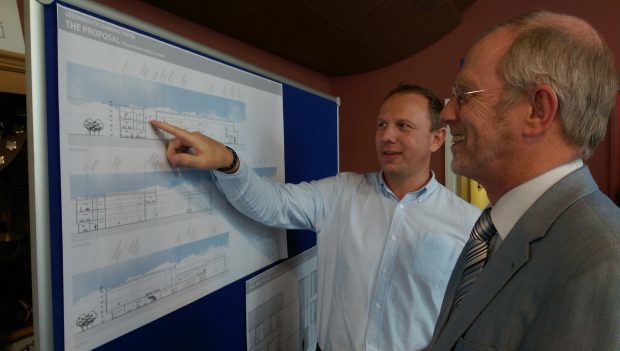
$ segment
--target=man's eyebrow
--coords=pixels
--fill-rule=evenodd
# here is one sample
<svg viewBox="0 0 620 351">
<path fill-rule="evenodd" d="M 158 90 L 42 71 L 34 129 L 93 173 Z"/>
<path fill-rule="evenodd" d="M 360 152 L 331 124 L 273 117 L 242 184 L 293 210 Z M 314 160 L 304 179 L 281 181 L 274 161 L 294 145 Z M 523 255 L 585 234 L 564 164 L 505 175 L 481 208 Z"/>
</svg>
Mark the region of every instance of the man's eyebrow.
<svg viewBox="0 0 620 351">
<path fill-rule="evenodd" d="M 458 88 L 463 88 L 468 89 L 470 88 L 470 84 L 466 81 L 461 79 L 457 79 L 454 84 L 455 87 Z"/>
<path fill-rule="evenodd" d="M 460 93 L 471 91 L 481 89 L 479 88 L 478 88 L 476 84 L 470 84 L 466 82 L 459 82 L 454 84 L 454 86 Z"/>
</svg>

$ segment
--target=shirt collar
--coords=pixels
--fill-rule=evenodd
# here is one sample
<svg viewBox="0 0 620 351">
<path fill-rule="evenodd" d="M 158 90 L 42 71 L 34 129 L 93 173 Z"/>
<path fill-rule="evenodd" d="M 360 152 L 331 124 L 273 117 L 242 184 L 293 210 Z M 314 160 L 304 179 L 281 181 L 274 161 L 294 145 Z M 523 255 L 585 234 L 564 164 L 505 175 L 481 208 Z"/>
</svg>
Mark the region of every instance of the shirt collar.
<svg viewBox="0 0 620 351">
<path fill-rule="evenodd" d="M 566 163 L 532 179 L 514 188 L 501 197 L 493 207 L 491 214 L 492 220 L 502 240 L 506 237 L 516 223 L 531 205 L 546 191 L 553 185 L 565 176 L 583 166 L 583 162 L 580 158 L 579 159 Z"/>
<path fill-rule="evenodd" d="M 428 182 L 424 186 L 417 190 L 412 192 L 407 193 L 403 199 L 399 200 L 385 182 L 383 176 L 383 170 L 377 173 L 379 185 L 381 190 L 384 195 L 397 201 L 397 202 L 404 201 L 409 202 L 415 200 L 421 202 L 428 198 L 433 191 L 438 186 L 438 182 L 433 171 L 431 171 L 431 176 Z"/>
</svg>

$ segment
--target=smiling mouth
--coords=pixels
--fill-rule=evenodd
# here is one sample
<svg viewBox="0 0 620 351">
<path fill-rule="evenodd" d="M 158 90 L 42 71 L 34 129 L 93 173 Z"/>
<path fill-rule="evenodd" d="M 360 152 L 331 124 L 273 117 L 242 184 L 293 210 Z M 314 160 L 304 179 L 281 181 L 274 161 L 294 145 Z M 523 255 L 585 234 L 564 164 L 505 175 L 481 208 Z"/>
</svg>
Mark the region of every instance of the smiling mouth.
<svg viewBox="0 0 620 351">
<path fill-rule="evenodd" d="M 387 160 L 391 160 L 395 158 L 399 155 L 400 155 L 400 152 L 390 151 L 383 151 L 383 157 Z"/>
<path fill-rule="evenodd" d="M 459 134 L 457 135 L 453 135 L 452 138 L 452 145 L 456 144 L 460 142 L 465 141 L 465 135 Z"/>
</svg>

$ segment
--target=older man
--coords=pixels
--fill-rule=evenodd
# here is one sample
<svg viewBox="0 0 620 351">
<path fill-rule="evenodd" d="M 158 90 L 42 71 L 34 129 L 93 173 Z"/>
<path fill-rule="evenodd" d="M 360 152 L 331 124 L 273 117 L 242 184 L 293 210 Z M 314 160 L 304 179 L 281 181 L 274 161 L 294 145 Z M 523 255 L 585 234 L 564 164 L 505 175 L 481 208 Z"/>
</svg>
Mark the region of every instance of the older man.
<svg viewBox="0 0 620 351">
<path fill-rule="evenodd" d="M 576 17 L 540 11 L 510 20 L 485 33 L 467 54 L 454 88 L 454 99 L 444 108 L 441 117 L 449 126 L 454 140 L 452 147 L 454 171 L 479 181 L 486 189 L 493 207 L 484 211 L 456 265 L 448 286 L 430 350 L 620 350 L 620 210 L 599 190 L 583 162 L 604 136 L 618 87 L 613 57 L 603 40 L 589 24 Z"/>
</svg>

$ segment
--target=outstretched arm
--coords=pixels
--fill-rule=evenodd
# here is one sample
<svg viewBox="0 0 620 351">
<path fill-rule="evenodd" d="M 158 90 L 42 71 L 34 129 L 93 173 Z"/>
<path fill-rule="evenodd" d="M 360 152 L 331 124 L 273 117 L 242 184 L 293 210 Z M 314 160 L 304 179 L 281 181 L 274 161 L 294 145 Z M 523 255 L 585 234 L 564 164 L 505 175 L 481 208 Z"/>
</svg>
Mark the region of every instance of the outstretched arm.
<svg viewBox="0 0 620 351">
<path fill-rule="evenodd" d="M 284 228 L 317 230 L 317 225 L 322 224 L 326 213 L 323 193 L 334 194 L 333 189 L 336 181 L 335 177 L 325 179 L 314 184 L 304 182 L 300 184 L 281 184 L 259 176 L 249 167 L 245 165 L 241 168 L 241 161 L 237 160 L 235 167 L 229 170 L 234 158 L 232 152 L 223 144 L 198 132 L 189 132 L 183 129 L 160 121 L 152 120 L 150 125 L 170 134 L 175 137 L 168 142 L 166 154 L 168 159 L 173 168 L 178 166 L 209 170 L 226 168 L 226 170 L 215 174 L 218 187 L 234 207 L 247 216 L 266 225 Z"/>
<path fill-rule="evenodd" d="M 152 119 L 150 122 L 153 127 L 164 131 L 171 134 L 174 138 L 168 142 L 166 154 L 168 160 L 173 167 L 179 166 L 200 169 L 211 169 L 228 168 L 233 162 L 234 157 L 232 152 L 223 144 L 196 131 L 190 132 L 172 125 Z M 239 166 L 239 162 L 231 169 L 227 173 L 232 173 L 236 172 Z"/>
</svg>

